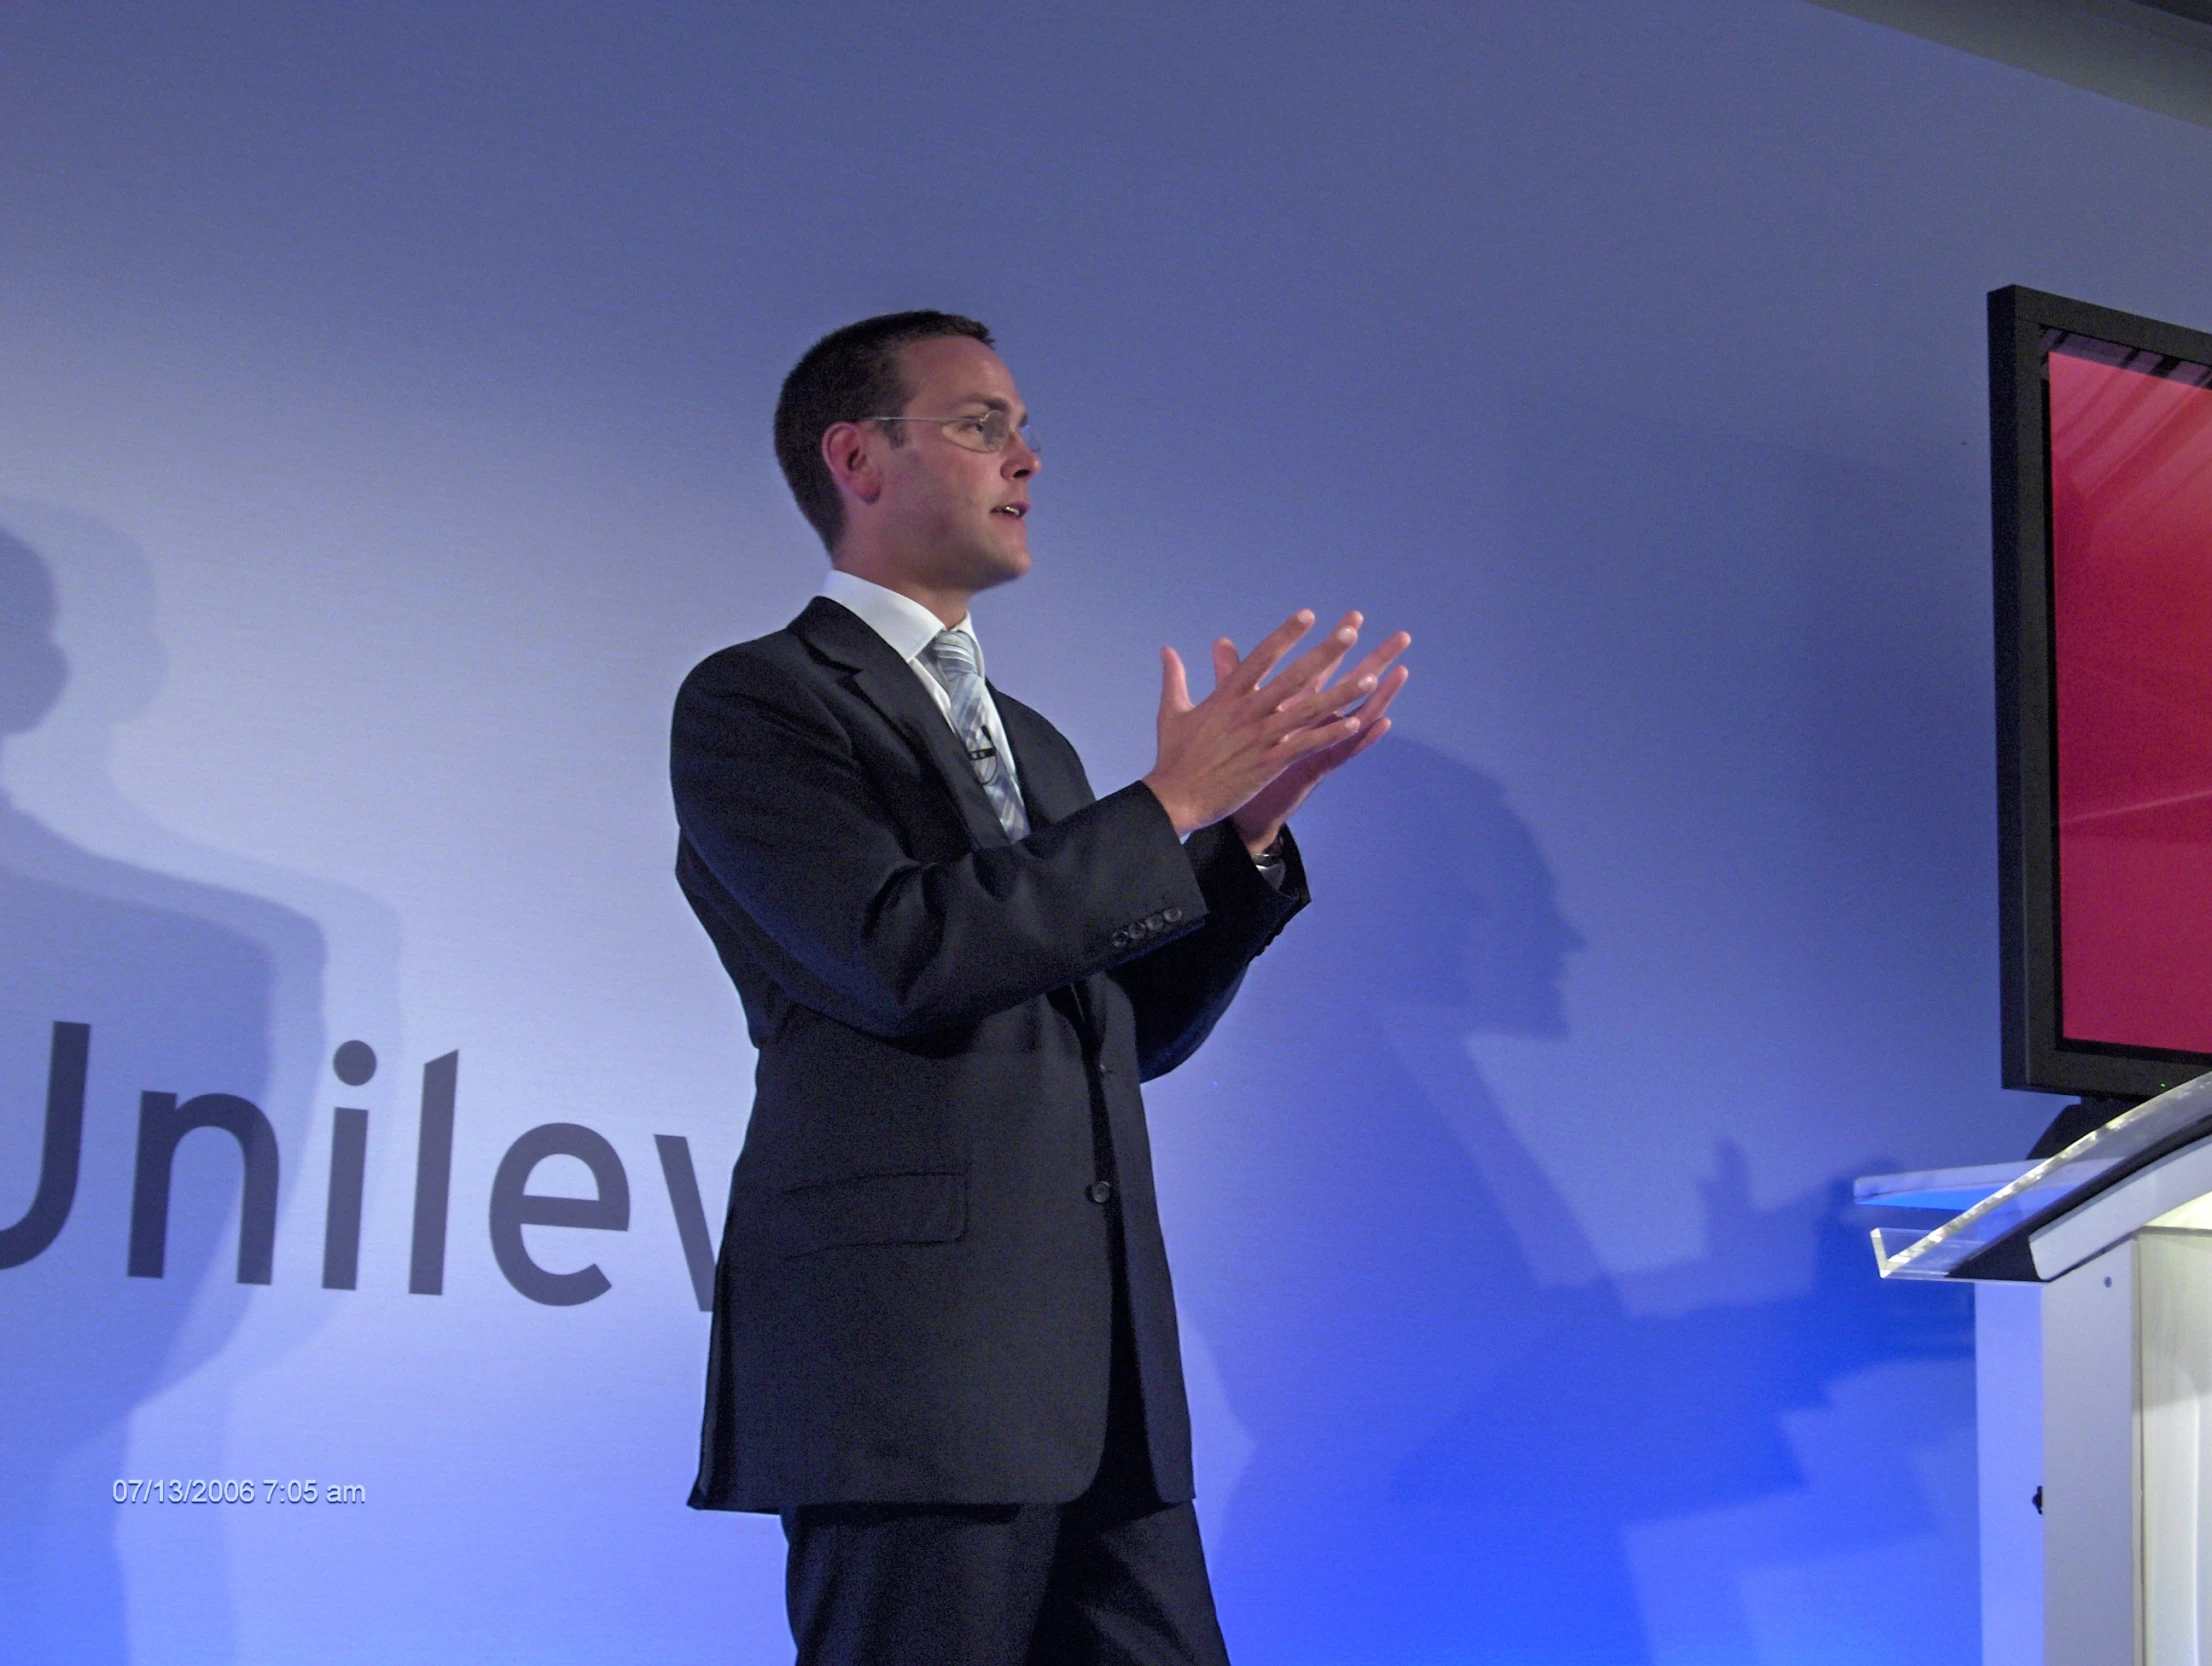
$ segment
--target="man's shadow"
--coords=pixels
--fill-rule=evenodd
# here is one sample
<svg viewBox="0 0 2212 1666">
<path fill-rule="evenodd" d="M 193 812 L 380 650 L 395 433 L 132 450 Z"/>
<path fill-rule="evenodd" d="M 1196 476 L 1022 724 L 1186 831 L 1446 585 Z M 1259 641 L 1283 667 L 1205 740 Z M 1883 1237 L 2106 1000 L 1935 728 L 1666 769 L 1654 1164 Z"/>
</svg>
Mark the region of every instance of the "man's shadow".
<svg viewBox="0 0 2212 1666">
<path fill-rule="evenodd" d="M 1625 1529 L 1806 1488 L 1783 1417 L 1822 1404 L 1828 1383 L 1880 1361 L 1966 1355 L 1971 1331 L 1961 1293 L 1883 1287 L 1836 1191 L 1764 1212 L 1751 1207 L 1739 1157 L 1723 1149 L 1720 1179 L 1707 1189 L 1708 1249 L 1701 1261 L 1630 1281 L 1611 1279 L 1572 1213 L 1517 1135 L 1469 1057 L 1471 1034 L 1564 1035 L 1560 978 L 1579 937 L 1561 915 L 1549 866 L 1495 781 L 1438 752 L 1395 736 L 1301 814 L 1298 834 L 1325 900 L 1271 947 L 1231 1019 L 1193 1070 L 1216 1077 L 1206 1102 L 1157 1119 L 1165 1160 L 1204 1196 L 1175 1223 L 1180 1302 L 1210 1345 L 1230 1407 L 1253 1443 L 1212 1556 L 1229 1631 L 1253 1662 L 1479 1660 L 1610 1664 L 1651 1658 Z M 1808 1288 L 1782 1299 L 1729 1299 L 1743 1259 L 1777 1254 L 1808 1270 Z M 1890 1500 L 1880 1532 L 1918 1532 L 1910 1501 Z M 1866 1542 L 1864 1519 L 1831 1528 L 1836 1547 Z"/>
<path fill-rule="evenodd" d="M 112 1484 L 127 1479 L 129 1420 L 136 1409 L 201 1368 L 231 1341 L 253 1287 L 236 1281 L 243 1162 L 239 1147 L 220 1131 L 192 1131 L 177 1144 L 161 1277 L 126 1272 L 141 1092 L 236 1095 L 261 1108 L 273 1125 L 282 1164 L 297 1166 L 308 1104 L 299 1092 L 272 1095 L 283 1047 L 320 1046 L 316 1030 L 299 1033 L 299 1015 L 319 1010 L 323 937 L 308 919 L 255 896 L 171 876 L 93 852 L 0 794 L 0 1232 L 25 1223 L 40 1181 L 52 1062 L 70 1051 L 56 1024 L 89 1026 L 79 1172 L 57 1232 L 15 1236 L 17 1262 L 0 1275 L 0 1581 L 0 1660 L 116 1664 L 130 1658 L 117 1534 L 133 1506 L 116 1503 Z M 67 745 L 93 750 L 149 700 L 162 675 L 143 564 L 110 533 L 103 570 L 117 614 L 77 637 L 97 644 L 96 663 L 70 664 L 56 641 L 55 578 L 12 511 L 0 521 L 0 746 L 12 750 L 70 700 Z M 203 1517 L 197 1532 L 179 1536 L 177 1583 L 195 1649 L 226 1659 L 231 1628 L 218 1524 Z M 113 827 L 134 814 L 94 792 L 81 817 Z M 65 757 L 63 775 L 106 783 L 103 756 Z M 220 1458 L 220 1427 L 179 1463 Z"/>
</svg>

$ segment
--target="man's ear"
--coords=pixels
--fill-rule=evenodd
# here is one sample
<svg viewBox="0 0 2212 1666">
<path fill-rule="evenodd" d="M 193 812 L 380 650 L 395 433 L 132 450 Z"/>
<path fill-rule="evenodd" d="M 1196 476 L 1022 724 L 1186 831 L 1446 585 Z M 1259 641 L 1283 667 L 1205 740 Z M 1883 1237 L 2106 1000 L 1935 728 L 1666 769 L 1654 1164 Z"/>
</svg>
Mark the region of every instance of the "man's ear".
<svg viewBox="0 0 2212 1666">
<path fill-rule="evenodd" d="M 881 437 L 864 426 L 850 422 L 840 422 L 827 427 L 822 436 L 821 451 L 826 466 L 840 489 L 864 503 L 875 503 L 884 488 L 878 452 Z"/>
</svg>

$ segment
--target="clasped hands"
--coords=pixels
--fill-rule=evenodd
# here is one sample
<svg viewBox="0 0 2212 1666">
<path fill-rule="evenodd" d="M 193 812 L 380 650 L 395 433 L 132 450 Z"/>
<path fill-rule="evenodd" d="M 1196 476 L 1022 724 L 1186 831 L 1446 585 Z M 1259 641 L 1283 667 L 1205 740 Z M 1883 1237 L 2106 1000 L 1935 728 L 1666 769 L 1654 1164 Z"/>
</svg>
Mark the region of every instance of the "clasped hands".
<svg viewBox="0 0 2212 1666">
<path fill-rule="evenodd" d="M 1395 662 L 1412 641 L 1405 631 L 1392 635 L 1341 678 L 1335 675 L 1357 644 L 1363 615 L 1349 612 L 1325 639 L 1286 665 L 1282 663 L 1315 623 L 1311 611 L 1299 610 L 1242 658 L 1227 637 L 1212 644 L 1216 688 L 1203 701 L 1192 702 L 1183 663 L 1173 647 L 1162 648 L 1163 686 L 1158 714 L 1158 760 L 1143 780 L 1167 812 L 1179 837 L 1226 818 L 1255 855 L 1271 846 L 1286 821 L 1325 776 L 1372 745 L 1389 729 L 1388 708 L 1410 673 Z"/>
</svg>

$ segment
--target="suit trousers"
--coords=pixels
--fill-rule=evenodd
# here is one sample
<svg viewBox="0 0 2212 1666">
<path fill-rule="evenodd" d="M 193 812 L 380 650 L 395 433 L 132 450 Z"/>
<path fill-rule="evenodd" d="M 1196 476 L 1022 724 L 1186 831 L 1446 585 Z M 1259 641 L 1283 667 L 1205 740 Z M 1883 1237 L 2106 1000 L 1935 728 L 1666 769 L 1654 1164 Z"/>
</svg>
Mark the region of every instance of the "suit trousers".
<svg viewBox="0 0 2212 1666">
<path fill-rule="evenodd" d="M 1117 1275 L 1108 1424 L 1099 1471 L 1087 1491 L 1069 1503 L 966 1506 L 851 1504 L 804 1506 L 781 1513 L 788 1542 L 787 1601 L 799 1666 L 1228 1666 L 1192 1504 L 1160 1502 L 1147 1450 L 1133 1336 Z"/>
</svg>

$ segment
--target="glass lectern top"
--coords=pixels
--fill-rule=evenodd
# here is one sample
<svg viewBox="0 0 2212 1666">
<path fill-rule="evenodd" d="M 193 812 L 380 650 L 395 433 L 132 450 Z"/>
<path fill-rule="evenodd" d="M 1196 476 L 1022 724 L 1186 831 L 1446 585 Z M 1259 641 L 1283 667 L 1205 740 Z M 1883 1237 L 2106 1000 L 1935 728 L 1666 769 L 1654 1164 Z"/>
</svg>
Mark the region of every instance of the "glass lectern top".
<svg viewBox="0 0 2212 1666">
<path fill-rule="evenodd" d="M 1917 1237 L 1894 1228 L 1876 1228 L 1872 1238 L 1882 1277 L 1931 1279 L 1958 1276 L 2034 1277 L 2033 1272 L 1997 1272 L 1995 1254 L 1980 1269 L 1966 1265 L 2014 1240 L 2024 1245 L 2028 1233 L 2085 1202 L 2159 1158 L 2212 1133 L 2212 1071 L 2131 1109 L 2040 1163 L 1930 1233 Z"/>
</svg>

